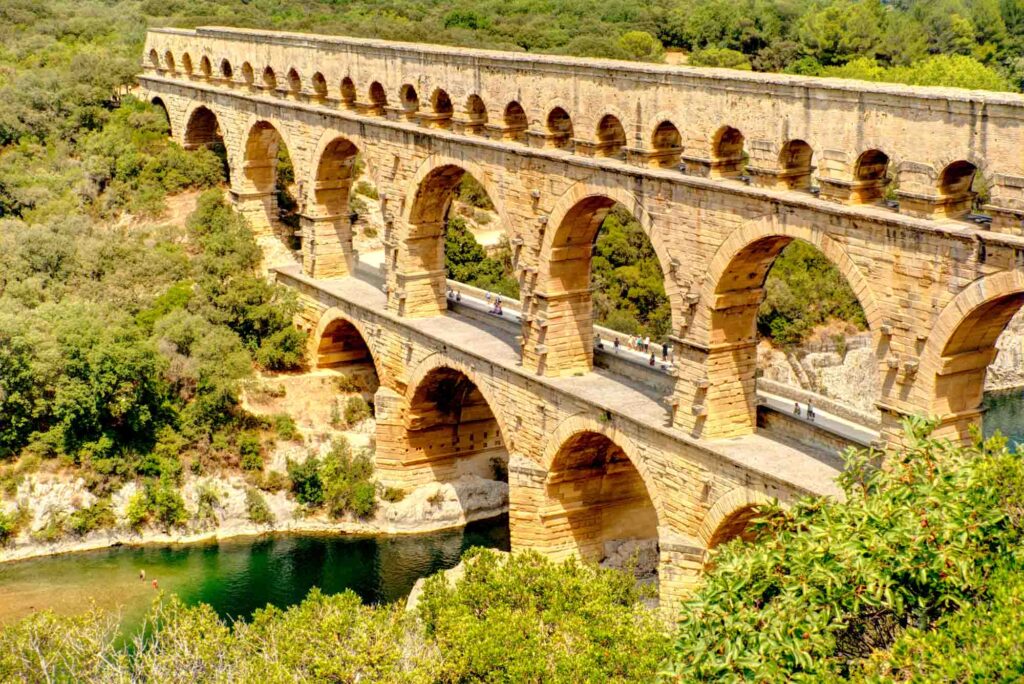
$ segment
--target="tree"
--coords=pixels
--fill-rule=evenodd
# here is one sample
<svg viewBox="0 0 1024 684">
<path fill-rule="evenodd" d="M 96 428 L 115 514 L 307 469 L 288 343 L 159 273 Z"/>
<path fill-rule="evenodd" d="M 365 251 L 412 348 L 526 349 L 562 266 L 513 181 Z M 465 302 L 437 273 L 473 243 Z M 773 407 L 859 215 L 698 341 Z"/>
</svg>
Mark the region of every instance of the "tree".
<svg viewBox="0 0 1024 684">
<path fill-rule="evenodd" d="M 659 62 L 664 60 L 664 49 L 660 41 L 652 35 L 643 31 L 628 31 L 618 38 L 618 44 L 629 60 Z"/>
<path fill-rule="evenodd" d="M 741 52 L 725 48 L 708 47 L 691 53 L 688 63 L 693 66 L 700 66 L 717 67 L 744 70 L 752 70 L 751 61 Z"/>
</svg>

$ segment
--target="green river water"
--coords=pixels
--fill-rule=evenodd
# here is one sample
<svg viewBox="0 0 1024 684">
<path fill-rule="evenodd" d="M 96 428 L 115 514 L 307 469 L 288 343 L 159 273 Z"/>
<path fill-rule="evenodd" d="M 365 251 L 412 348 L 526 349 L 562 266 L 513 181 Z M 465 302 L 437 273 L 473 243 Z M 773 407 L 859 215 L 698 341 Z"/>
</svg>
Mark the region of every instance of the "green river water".
<svg viewBox="0 0 1024 684">
<path fill-rule="evenodd" d="M 227 540 L 197 545 L 120 547 L 0 564 L 0 624 L 48 607 L 60 613 L 80 613 L 94 606 L 119 611 L 126 631 L 137 628 L 157 593 L 151 582 L 156 578 L 160 590 L 175 593 L 188 604 L 207 603 L 221 616 L 230 619 L 246 618 L 269 603 L 282 608 L 300 602 L 314 586 L 329 594 L 351 589 L 367 603 L 390 602 L 406 596 L 418 578 L 456 565 L 462 553 L 473 546 L 509 549 L 508 518 L 504 517 L 473 523 L 464 529 L 401 537 L 367 537 L 285 534 Z M 146 581 L 139 580 L 139 571 L 146 570 Z"/>
</svg>

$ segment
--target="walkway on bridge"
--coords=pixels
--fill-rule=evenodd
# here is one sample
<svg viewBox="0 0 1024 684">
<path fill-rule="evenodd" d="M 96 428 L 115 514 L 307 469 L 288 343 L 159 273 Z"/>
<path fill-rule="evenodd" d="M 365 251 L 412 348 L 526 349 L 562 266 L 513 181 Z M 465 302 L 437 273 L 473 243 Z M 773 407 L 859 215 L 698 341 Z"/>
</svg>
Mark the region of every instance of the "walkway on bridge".
<svg viewBox="0 0 1024 684">
<path fill-rule="evenodd" d="M 812 493 L 835 495 L 840 492 L 834 481 L 842 466 L 840 457 L 823 451 L 812 453 L 761 433 L 720 440 L 697 439 L 668 426 L 670 409 L 664 398 L 654 389 L 628 376 L 599 369 L 581 376 L 554 378 L 536 376 L 522 368 L 514 330 L 497 318 L 491 325 L 480 319 L 450 312 L 441 316 L 419 319 L 401 318 L 386 309 L 386 297 L 377 279 L 360 269 L 360 276 L 334 280 L 319 280 L 303 275 L 298 266 L 285 266 L 276 270 L 329 294 L 416 330 L 464 353 L 546 384 L 564 393 L 579 397 L 597 407 L 670 436 L 674 439 L 720 456 L 741 466 L 787 482 Z"/>
</svg>

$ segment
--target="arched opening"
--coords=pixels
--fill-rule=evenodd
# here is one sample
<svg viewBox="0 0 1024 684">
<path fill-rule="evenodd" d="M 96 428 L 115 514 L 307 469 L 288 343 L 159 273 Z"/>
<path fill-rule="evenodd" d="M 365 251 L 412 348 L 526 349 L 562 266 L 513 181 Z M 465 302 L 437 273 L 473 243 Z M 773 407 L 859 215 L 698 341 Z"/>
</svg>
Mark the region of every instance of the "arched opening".
<svg viewBox="0 0 1024 684">
<path fill-rule="evenodd" d="M 471 477 L 504 482 L 508 481 L 508 451 L 495 415 L 478 386 L 463 373 L 452 368 L 442 366 L 429 371 L 417 384 L 410 400 L 405 420 L 407 446 L 406 463 L 413 463 L 429 471 L 433 481 L 450 482 L 466 477 Z"/>
<path fill-rule="evenodd" d="M 680 162 L 682 150 L 682 137 L 676 126 L 670 121 L 659 122 L 654 131 L 652 137 L 652 162 L 656 165 L 665 168 L 677 167 Z"/>
<path fill-rule="evenodd" d="M 326 99 L 328 92 L 328 88 L 326 80 L 322 73 L 316 72 L 312 78 L 312 85 L 315 99 L 321 102 Z"/>
<path fill-rule="evenodd" d="M 233 67 L 227 59 L 223 59 L 220 64 L 220 69 L 221 77 L 226 81 L 231 81 L 233 78 Z"/>
<path fill-rule="evenodd" d="M 419 111 L 419 100 L 418 95 L 414 87 L 409 84 L 405 84 L 400 88 L 399 99 L 402 109 L 401 114 L 407 118 L 411 118 Z"/>
<path fill-rule="evenodd" d="M 399 314 L 414 317 L 438 315 L 446 310 L 447 278 L 509 297 L 518 297 L 518 282 L 512 274 L 511 252 L 493 202 L 481 183 L 460 166 L 445 165 L 432 170 L 418 185 L 409 214 L 410 233 L 406 238 L 406 259 L 398 269 L 404 297 L 396 301 Z"/>
<path fill-rule="evenodd" d="M 317 278 L 343 277 L 349 275 L 352 269 L 354 224 L 359 214 L 350 210 L 350 198 L 357 171 L 356 167 L 358 150 L 352 142 L 344 138 L 336 138 L 327 145 L 318 163 L 316 179 L 312 196 L 313 204 L 307 209 L 303 227 L 305 272 Z"/>
<path fill-rule="evenodd" d="M 159 55 L 155 49 L 151 49 L 148 56 L 149 58 L 150 66 L 155 69 L 161 69 L 161 65 Z"/>
<path fill-rule="evenodd" d="M 571 145 L 574 134 L 573 129 L 572 121 L 568 113 L 562 107 L 555 107 L 548 115 L 546 124 L 548 133 L 550 146 L 558 148 L 565 148 Z"/>
<path fill-rule="evenodd" d="M 173 55 L 169 50 L 165 52 L 164 60 L 168 71 L 174 74 L 176 70 L 175 65 L 175 60 Z"/>
<path fill-rule="evenodd" d="M 200 70 L 201 74 L 204 79 L 210 79 L 212 75 L 212 66 L 210 60 L 207 56 L 203 56 L 201 60 L 200 65 Z"/>
<path fill-rule="evenodd" d="M 744 148 L 745 137 L 739 130 L 730 126 L 723 126 L 715 133 L 712 143 L 711 173 L 713 177 L 737 177 L 745 174 L 748 157 Z"/>
<path fill-rule="evenodd" d="M 274 71 L 269 65 L 263 70 L 262 79 L 263 89 L 269 93 L 275 93 L 277 86 L 277 79 Z"/>
<path fill-rule="evenodd" d="M 288 87 L 290 96 L 297 98 L 302 94 L 302 82 L 300 76 L 295 68 L 291 68 L 288 73 Z"/>
<path fill-rule="evenodd" d="M 171 134 L 170 118 L 169 111 L 161 97 L 154 97 L 151 101 L 152 104 L 160 109 L 166 123 L 168 134 Z"/>
<path fill-rule="evenodd" d="M 583 559 L 621 568 L 629 567 L 634 561 L 637 576 L 656 577 L 659 556 L 657 514 L 643 478 L 624 450 L 607 436 L 596 432 L 583 431 L 570 437 L 559 449 L 551 465 L 545 484 L 547 498 L 551 503 L 550 524 L 561 532 L 561 539 L 552 539 L 553 544 L 579 554 Z"/>
<path fill-rule="evenodd" d="M 378 115 L 383 115 L 387 104 L 387 98 L 385 89 L 380 83 L 375 81 L 370 86 L 368 93 L 370 106 L 367 113 Z"/>
<path fill-rule="evenodd" d="M 356 104 L 357 92 L 353 80 L 348 77 L 342 79 L 340 87 L 340 100 L 345 107 L 350 108 Z"/>
<path fill-rule="evenodd" d="M 204 146 L 214 152 L 221 160 L 226 178 L 229 174 L 226 149 L 223 133 L 218 118 L 211 110 L 204 106 L 200 106 L 193 111 L 187 123 L 184 138 L 184 148 L 189 149 L 196 149 Z"/>
<path fill-rule="evenodd" d="M 813 149 L 803 140 L 791 140 L 784 144 L 779 154 L 780 182 L 789 189 L 796 190 L 807 190 L 811 189 Z"/>
<path fill-rule="evenodd" d="M 253 68 L 249 62 L 244 62 L 242 68 L 242 79 L 246 86 L 251 87 L 255 84 L 254 76 L 254 72 Z"/>
<path fill-rule="evenodd" d="M 870 149 L 860 154 L 855 163 L 853 172 L 854 182 L 851 192 L 851 199 L 858 203 L 871 203 L 891 198 L 885 196 L 891 192 L 889 170 L 890 157 L 879 149 Z"/>
<path fill-rule="evenodd" d="M 289 153 L 281 135 L 273 125 L 266 121 L 259 121 L 250 129 L 245 146 L 244 170 L 246 183 L 254 190 L 249 197 L 239 203 L 239 207 L 249 219 L 257 236 L 262 237 L 276 235 L 287 249 L 293 252 L 299 247 L 295 234 L 299 224 L 296 196 L 294 170 Z"/>
<path fill-rule="evenodd" d="M 879 417 L 875 403 L 881 394 L 875 345 L 868 324 L 868 315 L 857 293 L 866 293 L 865 281 L 839 246 L 827 240 L 820 249 L 807 241 L 787 235 L 768 235 L 754 239 L 733 253 L 713 284 L 710 313 L 707 387 L 700 415 L 696 416 L 696 432 L 707 437 L 729 437 L 752 433 L 760 426 L 767 434 L 781 435 L 831 458 L 837 454 L 823 442 L 816 441 L 808 423 L 816 421 L 815 413 L 807 414 L 807 405 L 819 396 L 818 404 L 841 404 L 860 414 Z M 758 414 L 758 388 L 780 399 Z"/>
<path fill-rule="evenodd" d="M 524 326 L 524 363 L 547 375 L 560 376 L 589 372 L 594 364 L 595 347 L 618 353 L 605 359 L 621 372 L 641 372 L 636 365 L 663 370 L 671 360 L 668 336 L 671 331 L 671 308 L 666 290 L 663 266 L 645 227 L 630 210 L 610 197 L 598 195 L 584 198 L 567 211 L 557 227 L 541 264 L 541 276 L 531 301 L 533 319 L 545 321 L 542 327 Z"/>
<path fill-rule="evenodd" d="M 193 64 L 190 56 L 187 52 L 183 54 L 181 61 L 182 63 L 182 68 L 185 74 L 189 76 L 193 76 Z"/>
<path fill-rule="evenodd" d="M 752 541 L 756 536 L 751 525 L 752 521 L 758 517 L 758 507 L 754 505 L 747 505 L 732 512 L 719 524 L 708 543 L 707 549 L 711 550 L 734 539 L 740 539 L 746 542 Z"/>
<path fill-rule="evenodd" d="M 976 192 L 976 182 L 979 177 L 977 173 L 977 167 L 968 161 L 960 160 L 948 164 L 939 175 L 937 182 L 937 191 L 941 199 L 941 213 L 948 217 L 962 216 L 975 208 Z"/>
<path fill-rule="evenodd" d="M 453 112 L 453 106 L 450 98 L 447 92 L 439 88 L 434 90 L 431 96 L 432 113 L 430 122 L 435 126 L 443 128 L 449 128 Z"/>
<path fill-rule="evenodd" d="M 342 318 L 336 318 L 327 325 L 322 332 L 316 348 L 316 369 L 328 369 L 341 373 L 353 381 L 349 385 L 358 388 L 360 392 L 371 395 L 376 391 L 380 384 L 370 349 L 358 328 L 350 322 Z"/>
<path fill-rule="evenodd" d="M 602 117 L 598 124 L 596 132 L 597 144 L 595 148 L 596 155 L 601 157 L 622 158 L 626 141 L 626 134 L 621 122 L 616 116 L 609 114 Z"/>
<path fill-rule="evenodd" d="M 503 114 L 503 123 L 502 138 L 508 140 L 523 141 L 528 127 L 528 122 L 526 114 L 522 106 L 517 101 L 513 101 L 507 104 Z"/>
<path fill-rule="evenodd" d="M 488 115 L 486 107 L 482 99 L 478 95 L 474 94 L 467 98 L 465 111 L 468 123 L 466 128 L 473 132 L 481 132 L 488 121 Z"/>
</svg>

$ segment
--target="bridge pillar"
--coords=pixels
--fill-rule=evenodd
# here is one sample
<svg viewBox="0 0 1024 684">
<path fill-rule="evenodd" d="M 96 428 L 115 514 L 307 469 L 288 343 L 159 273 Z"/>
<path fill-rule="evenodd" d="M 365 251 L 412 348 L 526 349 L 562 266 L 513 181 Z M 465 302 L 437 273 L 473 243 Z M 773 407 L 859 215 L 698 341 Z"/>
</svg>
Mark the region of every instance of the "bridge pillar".
<svg viewBox="0 0 1024 684">
<path fill-rule="evenodd" d="M 420 318 L 442 315 L 447 309 L 446 292 L 446 276 L 444 264 L 444 246 L 445 222 L 417 223 L 405 231 L 405 238 L 400 240 L 385 239 L 385 247 L 397 250 L 394 267 L 388 270 L 390 274 L 388 308 L 403 317 Z"/>
<path fill-rule="evenodd" d="M 540 375 L 551 376 L 568 376 L 590 372 L 593 367 L 593 346 L 594 342 L 592 289 L 586 289 L 556 293 L 534 292 L 530 298 L 528 315 L 523 318 L 523 338 L 522 343 L 523 365 Z"/>
<path fill-rule="evenodd" d="M 965 184 L 952 183 L 944 188 L 940 188 L 941 178 L 937 182 L 933 169 L 928 165 L 904 161 L 899 170 L 900 186 L 895 193 L 900 203 L 899 207 L 900 213 L 923 218 L 954 218 L 968 213 L 972 207 L 975 194 L 970 188 L 969 182 Z"/>
<path fill-rule="evenodd" d="M 314 278 L 337 278 L 346 277 L 351 274 L 355 258 L 351 218 L 348 214 L 322 216 L 303 214 L 300 218 L 302 241 L 303 273 Z"/>
<path fill-rule="evenodd" d="M 985 212 L 992 216 L 992 230 L 1003 233 L 1018 235 L 1024 235 L 1024 177 L 1001 174 L 997 174 L 993 177 L 991 189 L 991 202 L 983 207 Z"/>
<path fill-rule="evenodd" d="M 277 217 L 279 212 L 276 192 L 245 191 L 232 189 L 230 193 L 231 200 L 236 210 L 248 220 L 255 237 L 273 236 L 278 230 L 272 217 Z"/>
<path fill-rule="evenodd" d="M 659 603 L 661 609 L 671 615 L 679 603 L 693 594 L 701 581 L 707 550 L 701 542 L 687 535 L 682 534 L 662 525 L 659 529 L 659 566 L 658 570 L 659 588 Z"/>
</svg>

